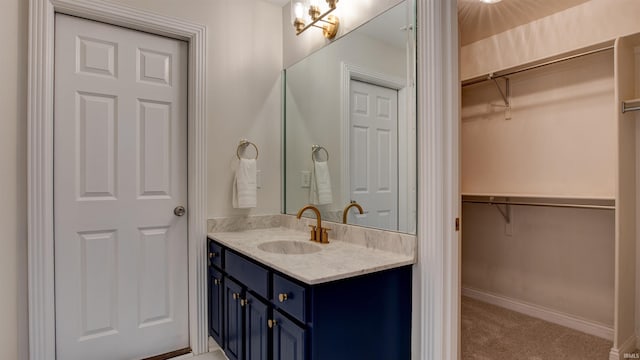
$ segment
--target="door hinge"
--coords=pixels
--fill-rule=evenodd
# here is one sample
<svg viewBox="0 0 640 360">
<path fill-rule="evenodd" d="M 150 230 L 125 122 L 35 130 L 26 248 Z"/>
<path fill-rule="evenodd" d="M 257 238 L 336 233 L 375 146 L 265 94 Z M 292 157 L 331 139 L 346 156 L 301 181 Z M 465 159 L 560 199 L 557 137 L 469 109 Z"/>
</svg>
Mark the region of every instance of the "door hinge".
<svg viewBox="0 0 640 360">
<path fill-rule="evenodd" d="M 456 218 L 455 221 L 455 231 L 459 231 L 460 229 L 460 218 Z"/>
</svg>

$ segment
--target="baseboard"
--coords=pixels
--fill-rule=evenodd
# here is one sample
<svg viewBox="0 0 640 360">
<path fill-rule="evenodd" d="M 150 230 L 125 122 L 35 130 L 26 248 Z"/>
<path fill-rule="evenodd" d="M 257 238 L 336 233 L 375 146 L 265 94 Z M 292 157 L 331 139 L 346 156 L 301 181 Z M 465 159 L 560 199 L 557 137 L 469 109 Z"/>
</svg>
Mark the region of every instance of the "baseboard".
<svg viewBox="0 0 640 360">
<path fill-rule="evenodd" d="M 521 313 L 585 333 L 592 335 L 611 341 L 613 340 L 614 333 L 614 329 L 605 325 L 568 314 L 529 303 L 514 299 L 467 287 L 462 287 L 462 295 L 481 301 L 488 303 Z"/>
<path fill-rule="evenodd" d="M 634 334 L 627 339 L 619 348 L 612 348 L 609 355 L 609 360 L 619 360 L 634 359 L 628 356 L 632 354 L 636 354 L 636 344 L 639 338 Z"/>
</svg>

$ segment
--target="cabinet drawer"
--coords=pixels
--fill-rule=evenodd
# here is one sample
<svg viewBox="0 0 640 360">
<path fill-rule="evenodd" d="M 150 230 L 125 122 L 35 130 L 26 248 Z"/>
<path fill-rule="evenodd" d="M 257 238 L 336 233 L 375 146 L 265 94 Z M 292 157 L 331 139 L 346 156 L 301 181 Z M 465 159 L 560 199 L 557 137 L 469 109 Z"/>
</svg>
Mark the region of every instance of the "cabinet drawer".
<svg viewBox="0 0 640 360">
<path fill-rule="evenodd" d="M 235 278 L 249 289 L 266 298 L 268 297 L 268 270 L 230 251 L 225 250 L 225 269 L 228 275 Z"/>
<path fill-rule="evenodd" d="M 222 248 L 221 246 L 210 239 L 209 242 L 209 246 L 208 255 L 210 263 L 220 269 L 222 268 Z"/>
<path fill-rule="evenodd" d="M 306 293 L 305 288 L 279 275 L 275 274 L 273 276 L 273 302 L 276 306 L 289 314 L 304 323 L 307 321 L 306 308 Z"/>
</svg>

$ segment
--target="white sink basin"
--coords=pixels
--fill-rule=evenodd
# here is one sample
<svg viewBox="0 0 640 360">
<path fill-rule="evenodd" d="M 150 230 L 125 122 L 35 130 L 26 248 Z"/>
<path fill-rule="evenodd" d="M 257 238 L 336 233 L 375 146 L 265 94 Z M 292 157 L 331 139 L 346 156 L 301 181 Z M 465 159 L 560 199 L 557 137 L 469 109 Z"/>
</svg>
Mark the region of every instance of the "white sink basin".
<svg viewBox="0 0 640 360">
<path fill-rule="evenodd" d="M 306 242 L 289 240 L 280 240 L 276 241 L 272 241 L 260 244 L 258 247 L 261 250 L 267 252 L 281 254 L 308 254 L 318 252 L 322 250 L 320 246 L 310 242 Z"/>
</svg>

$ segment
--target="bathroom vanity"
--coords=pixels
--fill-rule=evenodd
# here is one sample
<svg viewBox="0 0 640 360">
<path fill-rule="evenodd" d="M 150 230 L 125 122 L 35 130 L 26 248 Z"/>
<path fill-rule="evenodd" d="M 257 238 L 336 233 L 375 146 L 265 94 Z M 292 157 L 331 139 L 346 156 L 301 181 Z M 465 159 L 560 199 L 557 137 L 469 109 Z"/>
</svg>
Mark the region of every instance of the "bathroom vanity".
<svg viewBox="0 0 640 360">
<path fill-rule="evenodd" d="M 364 359 L 391 360 L 411 359 L 411 265 L 415 262 L 412 256 L 369 248 L 340 241 L 323 244 L 309 242 L 308 233 L 282 228 L 209 234 L 209 333 L 221 346 L 229 359 L 315 360 Z"/>
</svg>

